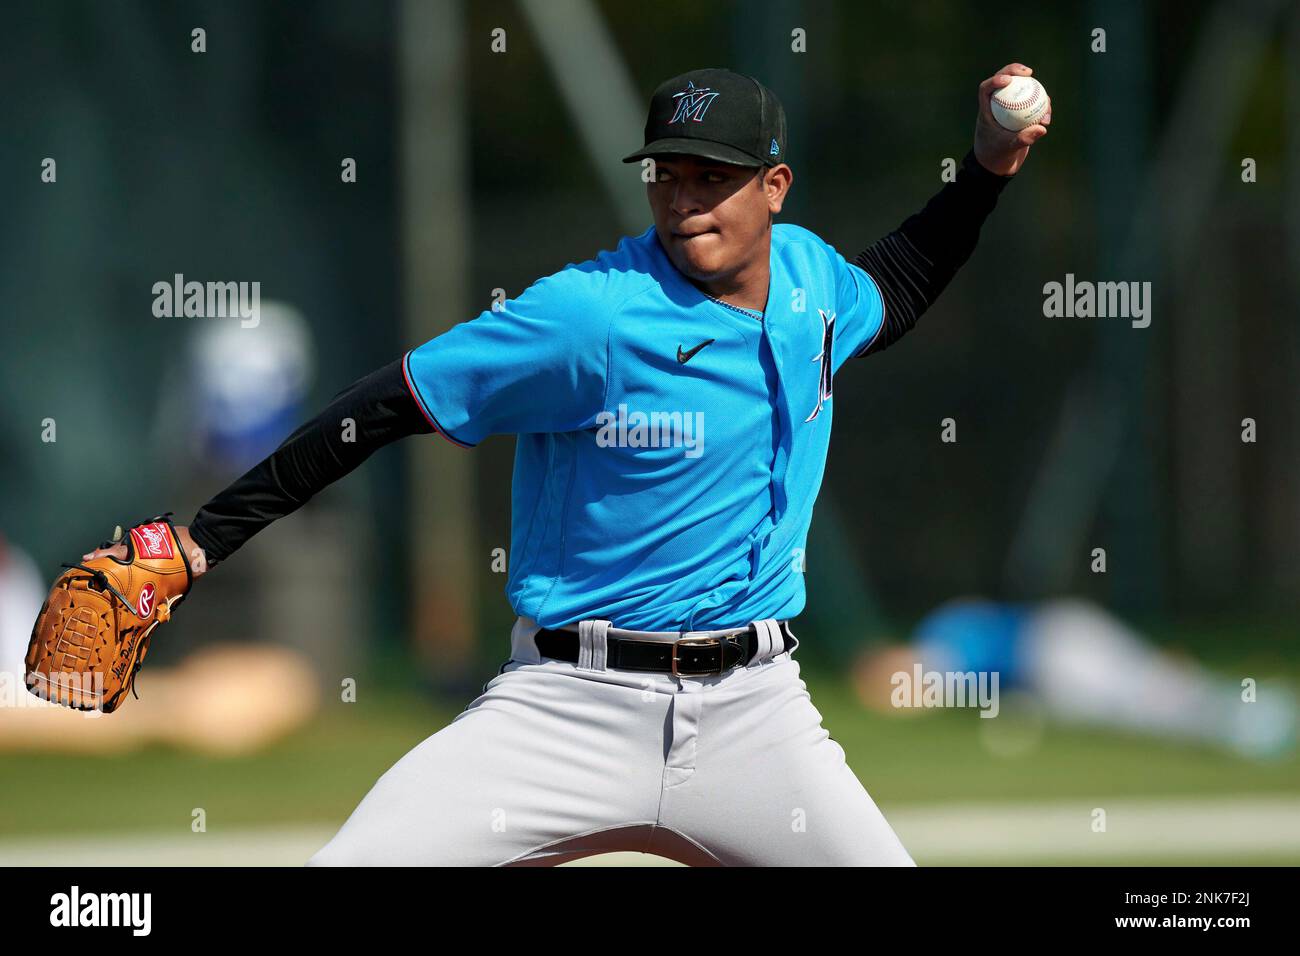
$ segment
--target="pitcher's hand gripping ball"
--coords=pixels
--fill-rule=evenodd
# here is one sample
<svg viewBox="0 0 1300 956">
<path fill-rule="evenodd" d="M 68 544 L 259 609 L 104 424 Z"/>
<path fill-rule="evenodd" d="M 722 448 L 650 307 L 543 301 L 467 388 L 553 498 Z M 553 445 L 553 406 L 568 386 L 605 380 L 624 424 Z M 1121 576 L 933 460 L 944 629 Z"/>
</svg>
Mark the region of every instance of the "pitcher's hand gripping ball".
<svg viewBox="0 0 1300 956">
<path fill-rule="evenodd" d="M 68 569 L 56 580 L 35 624 L 25 660 L 25 685 L 34 695 L 75 709 L 112 712 L 122 705 L 142 665 L 154 628 L 170 618 L 172 607 L 184 597 L 193 582 L 190 566 L 168 514 L 130 529 L 125 537 L 126 559 L 106 555 L 63 566 Z"/>
<path fill-rule="evenodd" d="M 997 123 L 1004 128 L 1014 132 L 1037 124 L 1047 110 L 1050 100 L 1044 87 L 1038 80 L 1028 76 L 1015 76 L 1010 82 L 995 93 L 990 100 L 990 109 Z"/>
</svg>

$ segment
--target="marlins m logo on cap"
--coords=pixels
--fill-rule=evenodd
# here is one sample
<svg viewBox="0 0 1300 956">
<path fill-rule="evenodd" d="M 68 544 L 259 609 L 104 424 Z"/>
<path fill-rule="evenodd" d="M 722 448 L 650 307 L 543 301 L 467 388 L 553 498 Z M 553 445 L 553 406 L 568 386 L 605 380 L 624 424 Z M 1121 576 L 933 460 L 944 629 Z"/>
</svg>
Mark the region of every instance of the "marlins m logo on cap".
<svg viewBox="0 0 1300 956">
<path fill-rule="evenodd" d="M 742 166 L 777 166 L 787 151 L 785 114 L 779 99 L 755 78 L 717 67 L 688 71 L 664 81 L 654 91 L 647 116 L 643 148 L 624 157 L 623 162 L 634 162 L 661 155 L 686 155 Z M 716 109 L 711 109 L 718 99 L 723 103 Z"/>
<path fill-rule="evenodd" d="M 675 94 L 676 106 L 673 116 L 669 121 L 670 125 L 679 122 L 685 123 L 688 119 L 697 122 L 702 122 L 706 112 L 719 93 L 707 88 L 697 89 L 692 81 L 688 81 L 686 89 Z"/>
</svg>

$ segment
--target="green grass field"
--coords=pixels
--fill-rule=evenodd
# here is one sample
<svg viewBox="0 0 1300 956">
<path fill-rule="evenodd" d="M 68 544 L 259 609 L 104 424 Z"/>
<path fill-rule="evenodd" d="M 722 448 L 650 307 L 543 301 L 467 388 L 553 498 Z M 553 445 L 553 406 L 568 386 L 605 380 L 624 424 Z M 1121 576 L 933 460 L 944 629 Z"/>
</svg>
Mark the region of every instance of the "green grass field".
<svg viewBox="0 0 1300 956">
<path fill-rule="evenodd" d="M 886 717 L 863 711 L 844 680 L 805 672 L 812 695 L 832 736 L 844 746 L 849 762 L 909 846 L 919 862 L 1067 863 L 1078 862 L 1191 863 L 1216 818 L 1247 828 L 1238 847 L 1231 832 L 1205 844 L 1205 863 L 1300 863 L 1300 835 L 1269 836 L 1293 816 L 1300 822 L 1300 758 L 1253 762 L 1205 748 L 1047 725 L 1032 745 L 1008 757 L 986 746 L 987 730 L 974 712 L 932 712 L 906 718 Z M 210 836 L 256 828 L 316 828 L 327 835 L 343 821 L 381 773 L 418 742 L 451 720 L 461 702 L 439 705 L 410 692 L 366 697 L 360 703 L 329 703 L 308 728 L 256 755 L 218 758 L 157 747 L 118 757 L 15 754 L 0 756 L 0 859 L 6 840 L 47 836 L 64 840 L 120 834 L 126 839 L 153 834 L 189 835 L 192 809 L 202 807 Z M 1087 814 L 1092 807 L 1131 807 L 1148 829 L 1170 819 L 1175 827 L 1153 844 L 1087 843 Z M 1085 842 L 1043 847 L 1064 827 Z M 1175 807 L 1191 800 L 1185 817 L 1160 813 L 1161 802 Z"/>
</svg>

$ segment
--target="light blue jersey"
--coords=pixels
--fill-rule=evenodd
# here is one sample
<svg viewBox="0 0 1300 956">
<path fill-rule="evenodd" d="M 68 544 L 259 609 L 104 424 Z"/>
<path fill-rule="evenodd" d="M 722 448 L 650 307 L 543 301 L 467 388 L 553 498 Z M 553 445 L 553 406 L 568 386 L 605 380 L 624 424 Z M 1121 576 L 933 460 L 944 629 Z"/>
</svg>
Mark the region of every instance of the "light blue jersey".
<svg viewBox="0 0 1300 956">
<path fill-rule="evenodd" d="M 517 434 L 507 595 L 515 612 L 550 628 L 592 617 L 639 630 L 692 630 L 742 626 L 753 620 L 794 618 L 804 607 L 803 554 L 815 500 L 822 480 L 832 423 L 832 375 L 846 359 L 865 350 L 883 326 L 883 304 L 873 280 L 814 234 L 785 223 L 772 229 L 770 293 L 763 320 L 710 299 L 675 270 L 652 230 L 620 242 L 617 249 L 539 280 L 498 311 L 486 311 L 407 353 L 404 366 L 409 386 L 436 429 L 452 442 L 469 448 L 491 434 Z"/>
</svg>

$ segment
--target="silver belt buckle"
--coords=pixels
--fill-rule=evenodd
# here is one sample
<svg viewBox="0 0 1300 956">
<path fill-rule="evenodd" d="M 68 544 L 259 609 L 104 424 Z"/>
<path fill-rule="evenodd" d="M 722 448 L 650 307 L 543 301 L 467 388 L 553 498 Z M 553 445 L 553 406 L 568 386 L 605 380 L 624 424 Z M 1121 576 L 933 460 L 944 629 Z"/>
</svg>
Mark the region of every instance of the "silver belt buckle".
<svg viewBox="0 0 1300 956">
<path fill-rule="evenodd" d="M 673 642 L 671 658 L 671 673 L 675 676 L 706 676 L 722 674 L 723 654 L 721 648 L 722 638 L 691 637 L 688 631 L 688 636 L 677 640 Z M 697 647 L 717 646 L 719 650 L 719 663 L 716 671 L 706 671 L 682 675 L 679 671 L 679 659 L 678 648 L 683 645 Z"/>
</svg>

